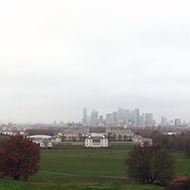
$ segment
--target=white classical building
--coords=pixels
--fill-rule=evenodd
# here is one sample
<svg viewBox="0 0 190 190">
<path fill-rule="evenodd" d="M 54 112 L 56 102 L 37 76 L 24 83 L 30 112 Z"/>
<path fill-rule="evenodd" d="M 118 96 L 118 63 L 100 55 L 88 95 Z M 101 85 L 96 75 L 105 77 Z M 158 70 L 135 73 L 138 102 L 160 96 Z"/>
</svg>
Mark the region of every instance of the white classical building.
<svg viewBox="0 0 190 190">
<path fill-rule="evenodd" d="M 90 133 L 92 134 L 89 134 L 87 138 L 85 140 L 85 146 L 88 147 L 108 147 L 108 139 L 104 136 L 106 135 L 94 133 Z"/>
<path fill-rule="evenodd" d="M 31 138 L 33 142 L 34 142 L 40 145 L 40 147 L 52 147 L 52 146 L 57 144 L 61 142 L 61 137 L 57 136 L 53 136 L 52 138 L 52 136 L 44 135 L 34 135 L 30 136 L 27 138 Z"/>
</svg>

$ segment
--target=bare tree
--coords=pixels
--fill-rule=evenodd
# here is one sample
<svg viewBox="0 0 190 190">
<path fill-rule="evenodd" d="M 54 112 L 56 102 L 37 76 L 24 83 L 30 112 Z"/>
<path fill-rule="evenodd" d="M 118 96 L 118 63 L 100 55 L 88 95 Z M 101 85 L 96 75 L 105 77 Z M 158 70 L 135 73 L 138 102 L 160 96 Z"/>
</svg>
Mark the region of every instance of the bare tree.
<svg viewBox="0 0 190 190">
<path fill-rule="evenodd" d="M 109 142 L 111 140 L 113 140 L 113 134 L 110 132 L 108 132 L 108 138 Z"/>
<path fill-rule="evenodd" d="M 129 153 L 128 159 L 127 157 L 126 160 L 126 164 L 128 167 L 128 176 L 137 180 L 141 180 L 144 183 L 153 183 L 154 181 L 158 181 L 162 183 L 165 183 L 170 180 L 174 178 L 175 174 L 174 167 L 174 162 L 175 162 L 174 158 L 167 153 L 166 149 L 160 148 L 160 146 L 151 146 L 153 147 L 145 146 L 143 147 L 139 146 L 135 146 Z"/>
<path fill-rule="evenodd" d="M 122 139 L 122 135 L 120 133 L 118 139 L 119 137 L 119 141 L 123 140 Z"/>
</svg>

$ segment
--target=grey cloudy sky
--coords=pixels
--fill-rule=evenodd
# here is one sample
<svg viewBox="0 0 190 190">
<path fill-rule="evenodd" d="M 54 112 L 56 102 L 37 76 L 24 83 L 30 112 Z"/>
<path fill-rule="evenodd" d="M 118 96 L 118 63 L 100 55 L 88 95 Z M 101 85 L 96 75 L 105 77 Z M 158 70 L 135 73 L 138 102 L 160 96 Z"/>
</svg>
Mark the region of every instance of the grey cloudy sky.
<svg viewBox="0 0 190 190">
<path fill-rule="evenodd" d="M 35 0 L 31 1 L 17 0 L 8 0 L 0 2 L 0 86 L 1 90 L 0 97 L 1 106 L 0 113 L 0 120 L 13 119 L 17 121 L 42 121 L 46 122 L 59 121 L 79 121 L 82 117 L 82 107 L 87 107 L 89 112 L 93 109 L 98 110 L 100 115 L 117 110 L 119 106 L 130 109 L 139 108 L 141 112 L 152 112 L 158 121 L 162 115 L 170 119 L 180 118 L 189 121 L 190 117 L 190 13 L 190 0 L 184 0 L 148 0 L 132 0 L 128 1 L 104 0 Z"/>
</svg>

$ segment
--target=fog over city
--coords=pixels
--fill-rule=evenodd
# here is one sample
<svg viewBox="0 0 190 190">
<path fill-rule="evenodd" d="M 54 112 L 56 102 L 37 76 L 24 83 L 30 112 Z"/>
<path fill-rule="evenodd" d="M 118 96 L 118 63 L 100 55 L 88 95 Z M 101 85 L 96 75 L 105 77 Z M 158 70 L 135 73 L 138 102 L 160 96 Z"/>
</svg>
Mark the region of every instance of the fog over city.
<svg viewBox="0 0 190 190">
<path fill-rule="evenodd" d="M 190 1 L 168 0 L 153 1 L 149 0 L 110 1 L 104 0 L 55 0 L 36 0 L 30 1 L 16 0 L 9 0 L 0 2 L 0 21 L 1 25 L 0 36 L 0 86 L 1 90 L 0 97 L 1 106 L 0 113 L 0 120 L 14 119 L 16 121 L 42 121 L 46 122 L 61 121 L 73 121 L 77 122 L 81 120 L 83 108 L 88 108 L 88 116 L 93 108 L 105 117 L 106 113 L 117 111 L 119 107 L 132 110 L 136 108 L 145 113 L 153 113 L 156 120 L 160 121 L 161 116 L 171 119 L 180 118 L 186 121 L 190 120 L 190 24 Z"/>
</svg>

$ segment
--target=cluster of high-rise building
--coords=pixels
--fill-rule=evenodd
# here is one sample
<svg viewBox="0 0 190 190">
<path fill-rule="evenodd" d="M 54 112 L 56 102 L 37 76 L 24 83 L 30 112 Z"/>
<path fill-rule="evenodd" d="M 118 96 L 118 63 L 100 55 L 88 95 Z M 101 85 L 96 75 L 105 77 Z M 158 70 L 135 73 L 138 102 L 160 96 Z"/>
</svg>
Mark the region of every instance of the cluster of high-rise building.
<svg viewBox="0 0 190 190">
<path fill-rule="evenodd" d="M 87 113 L 87 108 L 83 108 L 83 114 L 82 123 L 88 125 L 94 125 L 92 124 L 99 125 L 115 125 L 120 126 L 125 125 L 123 126 L 135 125 L 137 126 L 142 125 L 151 126 L 155 125 L 155 121 L 153 118 L 153 114 L 151 113 L 143 113 L 141 115 L 139 109 L 130 110 L 128 109 L 118 108 L 118 110 L 111 113 L 107 113 L 104 119 L 103 115 L 99 115 L 97 110 L 92 110 L 89 116 Z"/>
<path fill-rule="evenodd" d="M 119 107 L 117 111 L 113 111 L 112 113 L 106 113 L 104 118 L 103 115 L 98 115 L 98 111 L 94 110 L 92 110 L 88 116 L 87 112 L 87 108 L 83 108 L 83 113 L 82 124 L 85 125 L 97 125 L 95 126 L 102 125 L 122 126 L 153 126 L 158 125 L 163 126 L 167 126 L 176 125 L 174 126 L 186 125 L 186 123 L 184 120 L 182 123 L 180 118 L 178 118 L 173 121 L 167 121 L 167 118 L 163 117 L 162 115 L 161 120 L 161 121 L 157 123 L 156 122 L 153 117 L 153 113 L 144 113 L 140 114 L 140 112 L 138 108 L 132 110 L 120 108 Z"/>
</svg>

